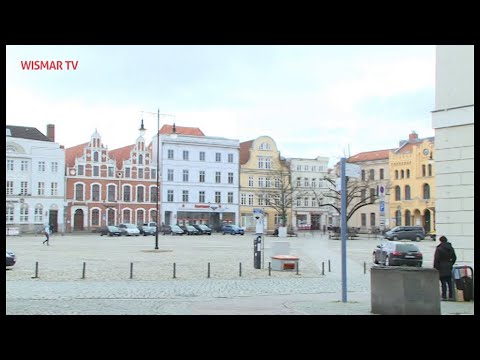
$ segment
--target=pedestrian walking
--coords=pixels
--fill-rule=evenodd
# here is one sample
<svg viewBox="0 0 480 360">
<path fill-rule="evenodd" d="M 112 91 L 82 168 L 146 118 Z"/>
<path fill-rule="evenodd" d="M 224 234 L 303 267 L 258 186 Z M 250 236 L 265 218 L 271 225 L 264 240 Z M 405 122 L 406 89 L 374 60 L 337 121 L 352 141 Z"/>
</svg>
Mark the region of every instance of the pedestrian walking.
<svg viewBox="0 0 480 360">
<path fill-rule="evenodd" d="M 41 243 L 44 244 L 46 243 L 48 247 L 49 245 L 50 230 L 50 226 L 48 225 L 46 225 L 43 232 L 46 237 L 46 239 Z"/>
<path fill-rule="evenodd" d="M 453 300 L 452 272 L 453 266 L 457 259 L 454 248 L 445 236 L 440 236 L 439 238 L 440 244 L 436 248 L 434 256 L 434 268 L 439 271 L 439 277 L 441 284 L 441 294 L 442 300 L 447 300 L 447 287 L 448 289 L 448 299 Z"/>
</svg>

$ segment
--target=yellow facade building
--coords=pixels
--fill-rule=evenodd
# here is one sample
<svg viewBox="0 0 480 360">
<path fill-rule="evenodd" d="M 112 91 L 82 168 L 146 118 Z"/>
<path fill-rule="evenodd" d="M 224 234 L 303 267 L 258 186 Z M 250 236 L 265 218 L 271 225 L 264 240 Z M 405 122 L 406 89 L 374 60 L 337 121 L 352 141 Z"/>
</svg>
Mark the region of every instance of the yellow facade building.
<svg viewBox="0 0 480 360">
<path fill-rule="evenodd" d="M 419 139 L 417 133 L 413 132 L 409 135 L 409 139 L 401 142 L 398 148 L 390 151 L 389 158 L 389 174 L 390 182 L 389 197 L 390 221 L 391 227 L 405 225 L 423 226 L 426 233 L 435 230 L 435 192 L 434 145 L 434 137 Z"/>
</svg>

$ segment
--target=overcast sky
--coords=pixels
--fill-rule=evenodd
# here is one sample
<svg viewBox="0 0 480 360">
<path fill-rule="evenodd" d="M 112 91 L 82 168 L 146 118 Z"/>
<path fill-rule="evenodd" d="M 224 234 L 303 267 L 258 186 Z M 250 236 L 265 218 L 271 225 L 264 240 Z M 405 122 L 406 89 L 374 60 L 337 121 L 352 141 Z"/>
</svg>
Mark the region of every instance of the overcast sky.
<svg viewBox="0 0 480 360">
<path fill-rule="evenodd" d="M 55 124 L 57 142 L 68 147 L 87 142 L 96 128 L 109 150 L 135 143 L 143 110 L 148 142 L 154 135 L 157 127 L 156 111 L 175 116 L 161 116 L 160 126 L 166 123 L 200 128 L 207 136 L 218 136 L 247 141 L 262 135 L 270 135 L 275 141 L 283 157 L 313 158 L 320 156 L 331 157 L 331 164 L 345 155 L 368 151 L 393 148 L 413 130 L 422 138 L 434 135 L 430 113 L 434 108 L 435 46 L 381 46 L 377 45 L 333 46 L 273 46 L 265 45 L 245 46 L 231 45 L 199 46 L 6 46 L 6 123 L 10 125 L 33 126 L 45 133 L 47 123 Z M 21 60 L 63 61 L 63 70 L 53 71 L 22 70 Z M 79 61 L 76 70 L 66 70 L 66 60 Z"/>
</svg>

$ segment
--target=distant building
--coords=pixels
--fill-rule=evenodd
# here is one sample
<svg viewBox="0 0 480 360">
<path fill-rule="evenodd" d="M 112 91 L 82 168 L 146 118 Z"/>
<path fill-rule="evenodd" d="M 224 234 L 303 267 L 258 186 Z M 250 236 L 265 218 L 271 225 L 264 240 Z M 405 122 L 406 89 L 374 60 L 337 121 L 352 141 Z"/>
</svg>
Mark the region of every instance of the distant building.
<svg viewBox="0 0 480 360">
<path fill-rule="evenodd" d="M 51 223 L 54 232 L 64 232 L 64 175 L 65 151 L 62 146 L 55 142 L 55 129 L 53 124 L 48 124 L 47 129 L 47 137 L 37 129 L 32 127 L 6 125 L 6 227 L 14 226 L 19 228 L 20 232 L 37 232 L 46 225 Z"/>
<path fill-rule="evenodd" d="M 436 211 L 436 226 L 437 234 L 447 236 L 457 248 L 474 249 L 474 45 L 443 45 L 436 48 L 436 83 L 435 108 L 432 112 L 432 126 L 435 130 L 436 152 L 434 158 L 436 165 L 436 194 L 437 198 Z"/>
</svg>

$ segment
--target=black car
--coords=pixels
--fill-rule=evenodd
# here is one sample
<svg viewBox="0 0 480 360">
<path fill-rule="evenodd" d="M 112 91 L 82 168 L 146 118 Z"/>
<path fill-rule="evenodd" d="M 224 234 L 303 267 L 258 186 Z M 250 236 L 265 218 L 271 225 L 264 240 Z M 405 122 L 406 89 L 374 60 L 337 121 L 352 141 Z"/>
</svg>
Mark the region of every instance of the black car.
<svg viewBox="0 0 480 360">
<path fill-rule="evenodd" d="M 177 225 L 162 225 L 160 231 L 161 232 L 165 235 L 169 234 L 174 235 L 183 235 L 184 233 L 184 231 Z"/>
<path fill-rule="evenodd" d="M 17 259 L 15 253 L 11 251 L 7 250 L 6 251 L 6 267 L 9 267 L 15 265 Z"/>
<path fill-rule="evenodd" d="M 372 257 L 375 264 L 381 264 L 386 266 L 403 265 L 422 267 L 423 255 L 417 245 L 410 243 L 390 241 L 377 246 L 373 253 Z"/>
<path fill-rule="evenodd" d="M 212 233 L 212 229 L 206 225 L 202 224 L 193 224 L 192 226 L 196 228 L 200 233 L 201 234 L 206 234 L 211 235 Z"/>
<path fill-rule="evenodd" d="M 121 236 L 122 234 L 121 230 L 117 227 L 115 226 L 106 226 L 101 228 L 100 228 L 99 232 L 101 236 L 105 235 L 112 236 Z"/>
<path fill-rule="evenodd" d="M 391 240 L 396 241 L 402 239 L 406 239 L 414 241 L 419 241 L 423 240 L 425 236 L 425 232 L 423 227 L 419 226 L 397 226 L 390 230 L 386 232 L 384 236 L 386 240 Z"/>
<path fill-rule="evenodd" d="M 198 235 L 200 234 L 199 230 L 194 227 L 195 226 L 189 225 L 181 225 L 180 227 L 184 232 L 185 234 L 190 235 Z"/>
</svg>

